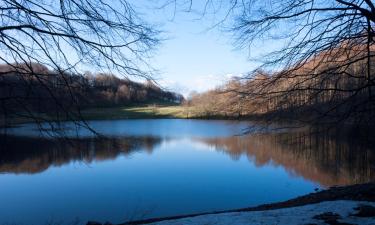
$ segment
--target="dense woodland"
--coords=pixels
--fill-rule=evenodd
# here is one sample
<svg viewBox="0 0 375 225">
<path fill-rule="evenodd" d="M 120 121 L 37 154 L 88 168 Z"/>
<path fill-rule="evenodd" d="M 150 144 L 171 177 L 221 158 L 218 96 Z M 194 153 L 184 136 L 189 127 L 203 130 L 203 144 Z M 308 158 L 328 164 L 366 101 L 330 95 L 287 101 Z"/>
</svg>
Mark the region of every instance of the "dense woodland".
<svg viewBox="0 0 375 225">
<path fill-rule="evenodd" d="M 245 78 L 236 78 L 213 90 L 204 93 L 191 95 L 185 104 L 189 106 L 194 106 L 201 116 L 247 117 L 256 115 L 274 119 L 278 118 L 289 119 L 294 119 L 317 122 L 325 121 L 336 122 L 342 121 L 360 123 L 369 123 L 375 111 L 374 90 L 375 68 L 372 47 L 370 52 L 371 56 L 369 61 L 364 46 L 347 47 L 342 43 L 337 49 L 318 53 L 306 61 L 300 62 L 286 70 L 276 72 L 256 71 L 250 74 Z"/>
<path fill-rule="evenodd" d="M 148 102 L 161 102 L 178 103 L 183 100 L 182 95 L 175 93 L 163 90 L 159 87 L 149 80 L 144 83 L 134 82 L 128 79 L 122 79 L 112 74 L 101 73 L 93 74 L 88 72 L 82 75 L 58 71 L 53 71 L 40 64 L 23 64 L 15 66 L 9 65 L 0 65 L 0 115 L 5 116 L 13 116 L 18 114 L 34 112 L 37 113 L 45 113 L 55 115 L 59 113 L 64 116 L 64 112 L 78 112 L 78 110 L 93 107 L 100 107 L 126 105 Z"/>
</svg>

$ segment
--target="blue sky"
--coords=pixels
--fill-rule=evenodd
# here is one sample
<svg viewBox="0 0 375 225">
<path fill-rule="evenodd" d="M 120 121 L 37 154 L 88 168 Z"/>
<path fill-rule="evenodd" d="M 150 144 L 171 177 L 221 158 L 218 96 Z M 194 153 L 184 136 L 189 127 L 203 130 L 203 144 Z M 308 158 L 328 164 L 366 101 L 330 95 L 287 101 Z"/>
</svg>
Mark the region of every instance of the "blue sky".
<svg viewBox="0 0 375 225">
<path fill-rule="evenodd" d="M 200 16 L 193 13 L 178 12 L 174 15 L 173 10 L 165 9 L 156 10 L 151 8 L 145 11 L 147 20 L 153 23 L 158 23 L 162 25 L 158 28 L 164 31 L 163 36 L 168 38 L 159 47 L 152 58 L 151 65 L 160 71 L 158 78 L 158 82 L 165 87 L 186 95 L 192 91 L 202 92 L 221 84 L 231 76 L 237 76 L 245 73 L 255 68 L 255 63 L 248 61 L 249 53 L 247 50 L 239 51 L 235 51 L 229 33 L 222 32 L 219 28 L 212 28 L 212 25 L 215 21 L 211 18 L 196 19 Z"/>
<path fill-rule="evenodd" d="M 163 28 L 169 33 L 170 38 L 163 43 L 155 54 L 153 63 L 160 71 L 161 83 L 173 89 L 177 88 L 185 94 L 191 91 L 203 91 L 213 87 L 219 84 L 232 75 L 238 76 L 254 69 L 254 64 L 247 61 L 248 53 L 244 51 L 234 51 L 230 42 L 230 38 L 216 30 L 204 31 L 205 27 L 197 21 L 193 22 L 186 21 L 179 19 Z"/>
</svg>

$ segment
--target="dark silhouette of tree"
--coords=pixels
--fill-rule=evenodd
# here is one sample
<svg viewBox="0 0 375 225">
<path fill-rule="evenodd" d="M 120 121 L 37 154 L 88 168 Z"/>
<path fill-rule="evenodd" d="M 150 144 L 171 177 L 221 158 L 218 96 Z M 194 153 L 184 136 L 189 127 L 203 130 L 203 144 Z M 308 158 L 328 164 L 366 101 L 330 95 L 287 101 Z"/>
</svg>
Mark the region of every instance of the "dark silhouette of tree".
<svg viewBox="0 0 375 225">
<path fill-rule="evenodd" d="M 203 15 L 216 14 L 223 15 L 217 24 L 229 28 L 235 38 L 235 44 L 240 48 L 249 48 L 251 52 L 255 48 L 275 42 L 273 50 L 256 59 L 261 61 L 261 69 L 270 75 L 261 81 L 257 79 L 259 68 L 248 75 L 247 90 L 230 89 L 239 95 L 248 95 L 251 99 L 255 99 L 270 111 L 279 112 L 288 110 L 289 114 L 314 113 L 314 117 L 306 117 L 308 121 L 317 122 L 323 118 L 334 122 L 346 121 L 366 123 L 370 121 L 375 109 L 374 94 L 374 42 L 375 6 L 372 0 L 332 0 L 328 1 L 320 0 L 290 0 L 286 1 L 276 0 L 267 1 L 257 0 L 246 0 L 242 1 L 232 0 L 226 2 L 218 0 L 208 0 L 200 12 Z M 196 0 L 175 1 L 167 2 L 173 5 L 185 7 L 189 11 L 197 11 Z"/>
<path fill-rule="evenodd" d="M 39 101 L 43 108 L 43 99 L 47 98 L 53 100 L 57 111 L 65 114 L 65 118 L 78 121 L 80 102 L 77 102 L 77 89 L 81 88 L 83 70 L 109 71 L 125 77 L 132 77 L 136 76 L 151 79 L 151 69 L 146 62 L 150 52 L 159 42 L 158 36 L 159 32 L 140 18 L 128 0 L 111 1 L 107 0 L 94 0 L 90 1 L 78 0 L 51 1 L 47 0 L 3 0 L 0 7 L 0 47 L 1 51 L 0 64 L 6 65 L 1 69 L 0 78 L 1 89 L 9 91 L 0 100 L 1 114 L 5 121 L 13 112 L 13 108 L 21 109 L 25 116 L 32 118 L 39 122 L 40 117 L 24 103 L 31 101 Z M 21 96 L 13 92 L 12 79 L 23 81 L 26 88 Z M 38 99 L 29 99 L 27 93 L 33 92 L 38 88 L 43 90 L 43 95 Z M 69 102 L 69 107 L 57 97 L 60 92 L 65 93 Z M 72 79 L 76 81 L 72 87 Z"/>
</svg>

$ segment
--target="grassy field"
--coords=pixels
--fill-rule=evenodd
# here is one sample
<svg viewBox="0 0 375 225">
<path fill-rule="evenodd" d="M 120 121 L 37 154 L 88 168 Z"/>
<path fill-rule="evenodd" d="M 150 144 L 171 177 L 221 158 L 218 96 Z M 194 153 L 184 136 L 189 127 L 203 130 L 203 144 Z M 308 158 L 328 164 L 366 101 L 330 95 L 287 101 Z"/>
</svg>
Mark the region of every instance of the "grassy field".
<svg viewBox="0 0 375 225">
<path fill-rule="evenodd" d="M 109 119 L 136 119 L 159 118 L 188 118 L 192 116 L 187 112 L 191 110 L 189 110 L 185 107 L 177 105 L 143 105 L 139 106 L 130 106 L 118 107 L 98 108 L 94 108 L 81 111 L 83 116 L 85 120 Z"/>
<path fill-rule="evenodd" d="M 162 103 L 156 104 L 149 103 L 151 104 L 147 104 L 128 106 L 106 107 L 93 108 L 82 110 L 81 114 L 84 120 L 102 120 L 125 119 L 141 119 L 164 118 L 178 118 L 182 119 L 195 118 L 206 118 L 199 114 L 197 110 L 193 107 L 188 107 L 179 105 L 165 104 Z M 25 117 L 21 116 L 8 118 L 7 121 L 0 121 L 0 127 L 11 126 L 23 123 L 31 122 L 35 122 L 35 120 L 31 118 L 27 118 L 27 113 Z M 39 122 L 50 121 L 56 120 L 44 114 L 39 114 L 34 116 L 38 117 Z M 60 117 L 59 120 L 66 120 Z"/>
</svg>

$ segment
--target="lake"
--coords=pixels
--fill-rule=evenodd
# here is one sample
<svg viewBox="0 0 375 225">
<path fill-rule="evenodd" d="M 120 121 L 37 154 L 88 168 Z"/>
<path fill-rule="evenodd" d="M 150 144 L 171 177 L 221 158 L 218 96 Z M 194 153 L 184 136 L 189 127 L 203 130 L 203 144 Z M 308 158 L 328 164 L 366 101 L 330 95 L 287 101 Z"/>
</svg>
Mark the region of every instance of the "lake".
<svg viewBox="0 0 375 225">
<path fill-rule="evenodd" d="M 327 133 L 314 133 L 298 130 L 273 132 L 244 135 L 243 131 L 253 124 L 244 121 L 182 120 L 176 119 L 93 121 L 89 125 L 106 137 L 98 138 L 84 128 L 75 129 L 72 123 L 65 123 L 64 138 L 52 138 L 34 124 L 27 124 L 7 130 L 8 135 L 0 137 L 0 224 L 41 224 L 52 223 L 71 224 L 76 221 L 84 223 L 89 220 L 118 223 L 130 220 L 240 208 L 289 199 L 298 196 L 313 192 L 315 188 L 323 189 L 335 185 L 344 185 L 375 181 L 375 152 L 372 146 L 346 139 Z"/>
</svg>

